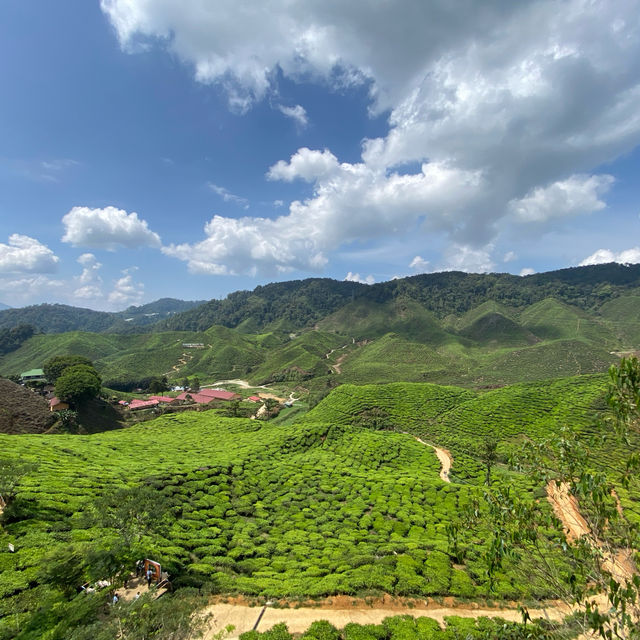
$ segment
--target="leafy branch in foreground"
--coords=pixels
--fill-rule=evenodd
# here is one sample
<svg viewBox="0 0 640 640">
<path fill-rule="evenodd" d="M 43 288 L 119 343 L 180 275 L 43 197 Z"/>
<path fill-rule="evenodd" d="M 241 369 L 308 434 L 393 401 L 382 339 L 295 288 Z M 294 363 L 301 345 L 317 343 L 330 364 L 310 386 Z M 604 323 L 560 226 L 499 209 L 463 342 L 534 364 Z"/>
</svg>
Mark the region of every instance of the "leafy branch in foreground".
<svg viewBox="0 0 640 640">
<path fill-rule="evenodd" d="M 625 517 L 615 486 L 626 491 L 637 491 L 638 454 L 635 450 L 640 412 L 640 365 L 634 357 L 610 369 L 610 384 L 607 400 L 613 414 L 608 423 L 600 423 L 600 431 L 591 442 L 572 429 L 564 428 L 558 435 L 536 443 L 527 441 L 516 463 L 538 484 L 544 484 L 553 515 L 543 501 L 525 503 L 518 495 L 500 487 L 484 491 L 484 506 L 494 537 L 487 553 L 489 579 L 507 557 L 519 558 L 518 566 L 533 575 L 540 575 L 553 590 L 555 597 L 564 600 L 583 632 L 594 633 L 605 639 L 640 637 L 640 579 L 633 558 L 638 549 L 638 525 Z M 594 452 L 605 443 L 613 443 L 617 438 L 633 448 L 621 477 L 614 477 L 612 472 L 604 471 Z M 555 539 L 555 548 L 562 553 L 561 563 L 550 559 L 548 531 L 563 528 L 565 539 Z"/>
</svg>

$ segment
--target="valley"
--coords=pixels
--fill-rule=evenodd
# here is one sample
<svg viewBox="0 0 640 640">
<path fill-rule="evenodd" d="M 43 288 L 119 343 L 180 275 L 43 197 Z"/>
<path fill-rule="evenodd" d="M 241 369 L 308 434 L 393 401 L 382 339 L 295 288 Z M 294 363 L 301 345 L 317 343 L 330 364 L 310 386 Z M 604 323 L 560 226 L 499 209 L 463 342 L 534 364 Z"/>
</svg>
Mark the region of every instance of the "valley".
<svg viewBox="0 0 640 640">
<path fill-rule="evenodd" d="M 289 632 L 315 638 L 572 638 L 590 628 L 584 604 L 589 597 L 602 604 L 610 575 L 622 583 L 636 576 L 634 532 L 640 521 L 635 471 L 624 471 L 639 442 L 634 426 L 624 435 L 613 421 L 609 367 L 640 346 L 640 299 L 634 279 L 606 301 L 568 304 L 566 294 L 516 306 L 489 299 L 455 313 L 431 311 L 415 291 L 389 300 L 351 299 L 288 324 L 280 318 L 236 315 L 236 326 L 189 327 L 199 307 L 177 314 L 142 333 L 33 332 L 0 357 L 0 373 L 8 377 L 40 366 L 58 354 L 89 357 L 102 378 L 102 400 L 83 414 L 80 432 L 67 432 L 34 392 L 7 381 L 7 427 L 0 434 L 0 493 L 9 496 L 0 520 L 0 640 L 37 640 L 45 627 L 52 638 L 84 639 L 97 617 L 111 630 L 135 609 L 137 600 L 105 609 L 108 592 L 76 595 L 76 586 L 106 578 L 117 588 L 140 557 L 154 559 L 169 574 L 175 594 L 148 601 L 149 611 L 174 605 L 213 614 L 208 634 L 220 633 L 231 620 L 245 640 L 290 638 Z M 169 387 L 197 381 L 198 389 L 223 388 L 238 394 L 236 401 L 132 412 L 117 403 L 148 399 L 150 391 L 134 388 L 164 376 Z M 15 407 L 20 389 L 45 425 L 31 432 Z M 106 423 L 116 408 L 124 418 L 113 428 L 84 428 Z M 520 625 L 525 610 L 531 618 L 526 629 Z M 438 300 L 454 302 L 441 291 Z"/>
</svg>

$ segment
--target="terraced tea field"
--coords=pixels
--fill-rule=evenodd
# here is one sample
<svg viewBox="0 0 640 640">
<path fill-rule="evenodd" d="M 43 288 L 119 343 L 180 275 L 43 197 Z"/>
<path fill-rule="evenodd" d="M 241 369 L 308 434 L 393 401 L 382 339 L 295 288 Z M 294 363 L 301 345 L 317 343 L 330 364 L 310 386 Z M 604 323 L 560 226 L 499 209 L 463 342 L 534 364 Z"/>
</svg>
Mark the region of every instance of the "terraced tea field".
<svg viewBox="0 0 640 640">
<path fill-rule="evenodd" d="M 275 597 L 320 596 L 341 593 L 387 592 L 399 595 L 452 595 L 472 598 L 488 594 L 483 552 L 489 533 L 472 527 L 461 533 L 456 560 L 452 559 L 447 526 L 468 504 L 476 487 L 472 484 L 448 484 L 439 479 L 439 463 L 433 451 L 410 436 L 329 422 L 278 427 L 247 420 L 219 418 L 205 413 L 166 416 L 127 430 L 88 436 L 0 436 L 3 454 L 38 465 L 23 479 L 19 499 L 5 514 L 0 536 L 0 567 L 3 577 L 0 592 L 1 637 L 8 637 L 8 625 L 27 619 L 39 599 L 56 595 L 42 577 L 43 559 L 58 548 L 84 550 L 116 543 L 116 530 L 100 528 L 88 517 L 93 503 L 126 487 L 142 484 L 156 492 L 158 502 L 168 501 L 171 517 L 162 533 L 143 536 L 139 552 L 158 559 L 175 578 L 212 583 L 217 591 Z M 491 592 L 496 599 L 547 595 L 544 584 L 522 581 L 517 572 L 507 566 Z M 445 389 L 428 403 L 432 418 L 461 399 L 474 397 L 465 390 Z M 15 554 L 7 551 L 9 542 L 15 546 Z"/>
<path fill-rule="evenodd" d="M 44 577 L 42 568 L 52 552 L 72 551 L 80 556 L 119 545 L 118 525 L 96 519 L 96 510 L 127 488 L 147 487 L 164 526 L 141 531 L 134 553 L 159 560 L 179 585 L 207 585 L 216 592 L 267 598 L 305 598 L 344 594 L 388 593 L 394 596 L 523 599 L 550 597 L 554 593 L 540 576 L 527 568 L 532 560 L 526 554 L 507 559 L 490 584 L 486 564 L 493 534 L 484 520 L 465 515 L 475 502 L 485 475 L 478 450 L 487 435 L 499 437 L 502 457 L 526 438 L 539 442 L 569 423 L 588 438 L 604 405 L 605 376 L 596 375 L 516 385 L 481 393 L 450 386 L 411 383 L 339 387 L 295 424 L 280 425 L 215 416 L 214 412 L 167 415 L 129 429 L 86 436 L 0 436 L 2 455 L 36 465 L 21 481 L 19 498 L 5 510 L 0 536 L 0 639 L 16 637 L 9 629 L 27 622 L 42 599 L 53 602 L 62 595 Z M 544 488 L 534 486 L 529 478 L 498 465 L 493 479 L 528 501 L 541 496 Z M 543 533 L 547 555 L 563 572 L 560 525 L 550 525 Z M 449 483 L 439 478 L 440 464 L 433 450 L 413 437 L 450 449 L 454 460 Z M 612 470 L 621 459 L 622 451 L 602 449 L 603 468 Z M 635 508 L 635 502 L 625 493 L 622 504 Z M 542 501 L 539 507 L 550 516 L 551 506 Z"/>
</svg>

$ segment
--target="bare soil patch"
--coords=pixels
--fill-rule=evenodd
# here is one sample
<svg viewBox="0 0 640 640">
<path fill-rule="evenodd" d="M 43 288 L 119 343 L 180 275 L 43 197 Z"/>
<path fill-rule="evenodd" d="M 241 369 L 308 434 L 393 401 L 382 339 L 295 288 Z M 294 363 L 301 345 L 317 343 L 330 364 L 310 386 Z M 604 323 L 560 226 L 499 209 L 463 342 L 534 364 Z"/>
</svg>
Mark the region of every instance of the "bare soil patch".
<svg viewBox="0 0 640 640">
<path fill-rule="evenodd" d="M 631 581 L 634 575 L 638 573 L 637 569 L 633 560 L 633 552 L 629 549 L 612 549 L 593 535 L 587 522 L 580 512 L 578 502 L 575 496 L 570 493 L 569 484 L 565 482 L 559 483 L 551 480 L 546 487 L 547 497 L 557 518 L 562 522 L 567 540 L 573 542 L 581 537 L 586 536 L 591 544 L 602 553 L 602 564 L 604 569 L 610 573 L 617 581 L 622 583 Z"/>
<path fill-rule="evenodd" d="M 30 389 L 17 384 L 7 379 L 0 379 L 0 433 L 11 434 L 38 433 L 44 433 L 55 423 L 55 416 L 51 413 L 46 399 Z"/>
</svg>

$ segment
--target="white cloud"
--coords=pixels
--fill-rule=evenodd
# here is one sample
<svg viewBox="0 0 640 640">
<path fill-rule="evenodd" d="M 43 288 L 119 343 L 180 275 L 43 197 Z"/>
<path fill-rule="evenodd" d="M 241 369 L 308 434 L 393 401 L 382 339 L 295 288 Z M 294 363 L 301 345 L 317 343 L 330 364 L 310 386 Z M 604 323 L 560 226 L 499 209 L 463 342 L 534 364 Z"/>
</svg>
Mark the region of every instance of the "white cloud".
<svg viewBox="0 0 640 640">
<path fill-rule="evenodd" d="M 305 109 L 301 105 L 297 105 L 290 107 L 279 105 L 278 107 L 279 111 L 285 115 L 285 116 L 294 120 L 298 126 L 303 128 L 308 126 L 308 117 Z"/>
<path fill-rule="evenodd" d="M 8 244 L 0 243 L 0 273 L 51 273 L 56 271 L 59 259 L 52 250 L 37 240 L 28 236 L 19 234 L 11 234 L 8 240 Z"/>
<path fill-rule="evenodd" d="M 73 297 L 80 300 L 99 300 L 103 297 L 103 293 L 102 289 L 103 281 L 99 273 L 102 265 L 92 253 L 83 253 L 76 261 L 83 266 L 82 273 L 74 278 L 75 283 L 77 287 L 73 293 Z"/>
<path fill-rule="evenodd" d="M 17 307 L 32 304 L 34 300 L 43 299 L 50 301 L 54 300 L 64 293 L 66 284 L 60 280 L 51 278 L 45 275 L 3 277 L 0 273 L 0 292 L 4 303 Z"/>
<path fill-rule="evenodd" d="M 635 247 L 617 253 L 607 249 L 600 249 L 579 263 L 580 266 L 603 264 L 615 262 L 623 264 L 631 264 L 640 263 L 640 247 Z"/>
<path fill-rule="evenodd" d="M 409 267 L 418 271 L 423 272 L 427 272 L 430 267 L 430 262 L 424 259 L 420 256 L 415 256 L 409 265 Z"/>
<path fill-rule="evenodd" d="M 123 271 L 123 276 L 115 282 L 113 290 L 109 294 L 107 299 L 110 305 L 116 309 L 122 309 L 132 305 L 137 305 L 142 302 L 144 295 L 144 285 L 139 282 L 135 282 L 133 278 L 133 273 L 136 269 L 135 267 Z"/>
<path fill-rule="evenodd" d="M 537 272 L 532 268 L 524 268 L 520 271 L 519 275 L 522 277 L 535 274 Z"/>
<path fill-rule="evenodd" d="M 218 195 L 223 198 L 224 202 L 232 202 L 241 206 L 246 210 L 249 206 L 249 201 L 245 198 L 236 195 L 230 192 L 225 188 L 221 186 L 215 184 L 211 182 L 208 182 L 207 185 L 212 191 Z"/>
<path fill-rule="evenodd" d="M 162 252 L 187 262 L 191 271 L 219 275 L 244 273 L 251 275 L 281 273 L 293 269 L 319 271 L 327 262 L 327 253 L 346 243 L 386 237 L 422 223 L 424 217 L 433 216 L 425 225 L 437 230 L 455 228 L 458 223 L 457 213 L 482 185 L 481 177 L 474 173 L 457 171 L 435 163 L 423 165 L 421 172 L 413 175 L 387 174 L 360 164 L 338 164 L 332 154 L 301 149 L 292 157 L 291 162 L 271 170 L 270 175 L 287 180 L 300 176 L 316 181 L 313 196 L 303 202 L 295 201 L 290 205 L 289 213 L 273 219 L 244 217 L 237 219 L 215 216 L 205 227 L 206 238 L 199 243 L 165 246 Z"/>
<path fill-rule="evenodd" d="M 493 248 L 491 245 L 478 249 L 465 245 L 452 244 L 445 252 L 445 261 L 443 266 L 437 271 L 460 271 L 468 273 L 484 273 L 492 271 L 495 265 L 491 257 L 491 252 Z"/>
<path fill-rule="evenodd" d="M 372 113 L 389 112 L 387 134 L 364 143 L 361 163 L 341 164 L 330 150 L 301 149 L 289 160 L 273 164 L 266 177 L 287 182 L 299 178 L 314 184 L 312 197 L 292 204 L 288 215 L 273 221 L 257 218 L 212 223 L 203 242 L 166 250 L 189 261 L 190 268 L 216 273 L 309 267 L 309 254 L 318 265 L 335 249 L 360 237 L 379 238 L 419 231 L 426 235 L 434 231 L 447 234 L 452 251 L 459 245 L 478 252 L 516 221 L 544 222 L 604 210 L 610 176 L 589 174 L 640 144 L 640 31 L 637 27 L 640 0 L 589 2 L 582 0 L 544 0 L 521 3 L 498 0 L 471 3 L 458 0 L 326 3 L 319 0 L 293 4 L 285 0 L 249 4 L 232 1 L 100 0 L 125 49 L 143 40 L 147 45 L 164 47 L 191 66 L 198 81 L 223 85 L 233 108 L 243 111 L 274 89 L 279 72 L 290 79 L 346 86 L 365 83 L 370 89 Z M 398 167 L 421 162 L 422 171 L 410 176 L 397 174 Z M 225 238 L 231 249 L 217 246 Z M 478 259 L 478 269 L 491 262 Z M 240 241 L 250 238 L 250 250 Z M 192 248 L 198 257 L 187 257 Z"/>
<path fill-rule="evenodd" d="M 521 199 L 513 200 L 509 203 L 511 209 L 519 219 L 525 222 L 544 222 L 550 219 L 572 216 L 604 209 L 607 205 L 599 198 L 610 188 L 614 181 L 613 177 L 609 175 L 595 175 L 589 176 L 575 175 L 565 180 L 556 182 L 547 187 L 538 187 Z"/>
<path fill-rule="evenodd" d="M 295 154 L 291 156 L 289 163 L 281 160 L 271 167 L 267 173 L 267 178 L 271 180 L 281 180 L 290 182 L 298 178 L 311 182 L 329 176 L 338 170 L 338 163 L 337 159 L 331 152 L 326 149 L 322 151 L 312 150 L 305 147 L 299 149 Z"/>
<path fill-rule="evenodd" d="M 359 273 L 352 273 L 350 270 L 346 276 L 345 275 L 344 281 L 357 282 L 363 284 L 371 285 L 375 283 L 375 278 L 371 275 L 367 275 L 366 277 L 362 278 Z"/>
<path fill-rule="evenodd" d="M 113 250 L 119 247 L 134 248 L 143 246 L 158 247 L 162 244 L 159 235 L 149 229 L 146 221 L 138 218 L 137 213 L 133 212 L 129 214 L 123 210 L 110 206 L 103 208 L 74 207 L 61 219 L 66 230 L 62 240 L 76 246 Z"/>
<path fill-rule="evenodd" d="M 516 253 L 513 251 L 508 251 L 504 256 L 502 261 L 506 263 L 514 261 L 517 257 Z"/>
</svg>

